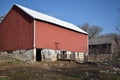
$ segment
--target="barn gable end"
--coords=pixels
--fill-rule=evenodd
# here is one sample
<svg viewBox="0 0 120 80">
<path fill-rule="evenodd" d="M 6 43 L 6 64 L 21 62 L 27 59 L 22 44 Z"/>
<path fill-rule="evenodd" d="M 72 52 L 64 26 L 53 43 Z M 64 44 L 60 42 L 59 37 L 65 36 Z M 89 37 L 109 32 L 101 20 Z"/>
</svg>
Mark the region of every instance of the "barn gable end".
<svg viewBox="0 0 120 80">
<path fill-rule="evenodd" d="M 12 50 L 27 49 L 31 49 L 33 46 L 33 27 L 34 23 L 33 22 L 33 18 L 32 18 L 29 16 L 16 6 L 14 5 L 7 15 L 5 17 L 1 23 L 0 26 L 0 49 L 1 51 Z"/>
</svg>

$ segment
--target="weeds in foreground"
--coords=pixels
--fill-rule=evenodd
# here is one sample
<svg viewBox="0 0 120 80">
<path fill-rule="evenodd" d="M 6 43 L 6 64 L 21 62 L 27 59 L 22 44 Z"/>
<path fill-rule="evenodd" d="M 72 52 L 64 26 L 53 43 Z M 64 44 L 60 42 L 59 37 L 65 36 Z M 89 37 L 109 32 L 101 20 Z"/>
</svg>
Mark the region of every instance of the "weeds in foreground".
<svg viewBox="0 0 120 80">
<path fill-rule="evenodd" d="M 32 74 L 25 72 L 19 72 L 21 73 L 17 73 L 16 76 L 18 78 L 23 79 L 27 79 L 31 77 L 32 75 Z"/>
<path fill-rule="evenodd" d="M 54 63 L 44 62 L 46 63 L 41 62 L 33 64 L 22 63 L 19 61 L 9 61 L 2 63 L 0 66 L 0 80 L 118 80 L 120 79 L 120 75 L 118 74 L 113 74 L 115 75 L 104 72 L 110 68 L 110 67 L 106 66 L 108 67 L 102 68 L 104 67 L 100 68 L 101 67 L 97 68 L 98 67 L 91 65 L 93 66 L 86 64 L 79 64 L 68 62 L 52 62 Z M 104 71 L 102 72 L 99 71 Z"/>
<path fill-rule="evenodd" d="M 5 77 L 0 77 L 0 80 L 9 80 L 9 78 Z"/>
</svg>

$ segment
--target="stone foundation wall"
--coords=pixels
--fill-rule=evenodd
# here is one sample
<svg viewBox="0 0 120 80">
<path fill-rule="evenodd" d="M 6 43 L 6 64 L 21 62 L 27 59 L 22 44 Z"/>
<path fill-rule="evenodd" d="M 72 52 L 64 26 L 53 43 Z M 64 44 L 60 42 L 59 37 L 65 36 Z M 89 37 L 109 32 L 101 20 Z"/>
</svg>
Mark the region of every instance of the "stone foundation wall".
<svg viewBox="0 0 120 80">
<path fill-rule="evenodd" d="M 58 55 L 58 59 L 61 60 L 69 60 L 81 63 L 84 63 L 85 61 L 85 57 L 89 54 L 87 54 L 83 52 L 75 52 L 67 51 L 63 54 L 61 51 Z"/>
<path fill-rule="evenodd" d="M 58 55 L 60 52 L 59 50 L 47 49 L 43 49 L 41 52 L 42 57 L 42 61 L 57 61 Z"/>
<path fill-rule="evenodd" d="M 34 54 L 33 53 L 33 49 L 28 49 L 30 50 L 22 50 L 8 51 L 0 51 L 0 57 L 1 59 L 12 60 L 17 60 L 26 61 L 24 62 L 32 63 L 33 62 Z"/>
<path fill-rule="evenodd" d="M 65 60 L 69 60 L 82 63 L 85 61 L 84 55 L 86 54 L 82 52 L 74 52 L 68 51 L 64 51 L 64 54 L 63 51 L 50 49 L 42 49 L 40 55 L 41 53 L 41 61 L 50 61 Z M 35 53 L 33 49 L 28 49 L 30 50 L 22 50 L 8 51 L 0 52 L 0 57 L 1 59 L 14 60 L 19 60 L 24 61 L 29 63 L 33 63 L 34 61 L 35 59 L 36 61 L 36 55 L 33 54 Z M 37 54 L 39 54 L 38 52 Z"/>
<path fill-rule="evenodd" d="M 84 63 L 84 57 L 85 53 L 80 52 L 76 52 L 75 55 L 75 61 L 77 62 Z"/>
</svg>

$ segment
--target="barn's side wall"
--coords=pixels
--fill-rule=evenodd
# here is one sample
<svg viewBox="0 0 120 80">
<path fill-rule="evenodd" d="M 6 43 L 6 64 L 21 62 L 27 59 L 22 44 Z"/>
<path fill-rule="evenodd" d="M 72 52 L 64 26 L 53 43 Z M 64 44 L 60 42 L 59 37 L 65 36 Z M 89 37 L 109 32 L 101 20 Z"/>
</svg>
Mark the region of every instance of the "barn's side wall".
<svg viewBox="0 0 120 80">
<path fill-rule="evenodd" d="M 88 41 L 87 39 L 88 35 L 84 34 L 69 30 L 53 24 L 48 23 L 41 21 L 36 20 L 35 22 L 36 28 L 35 26 L 36 31 L 35 29 L 36 33 L 34 34 L 36 34 L 35 39 L 35 44 L 36 48 L 47 48 L 61 50 L 69 51 L 82 52 L 88 52 Z"/>
<path fill-rule="evenodd" d="M 33 27 L 34 23 L 32 18 L 26 14 L 21 10 L 15 6 L 14 6 L 6 16 L 5 18 L 0 25 L 0 51 L 16 50 L 25 49 L 29 49 L 33 48 Z"/>
</svg>

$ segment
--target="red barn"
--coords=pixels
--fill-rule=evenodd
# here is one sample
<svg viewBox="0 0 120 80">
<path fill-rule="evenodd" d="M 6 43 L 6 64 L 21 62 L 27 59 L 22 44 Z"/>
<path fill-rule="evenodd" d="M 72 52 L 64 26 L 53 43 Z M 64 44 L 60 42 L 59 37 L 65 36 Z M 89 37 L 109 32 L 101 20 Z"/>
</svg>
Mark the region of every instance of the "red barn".
<svg viewBox="0 0 120 80">
<path fill-rule="evenodd" d="M 72 24 L 55 18 L 35 11 L 19 5 L 15 3 L 3 20 L 0 25 L 0 51 L 7 51 L 7 52 L 19 50 L 33 50 L 34 55 L 34 59 L 36 59 L 36 53 L 40 52 L 39 51 L 39 49 L 50 49 L 64 51 L 78 52 L 82 52 L 87 53 L 88 51 L 88 34 L 84 31 L 76 26 Z"/>
</svg>

